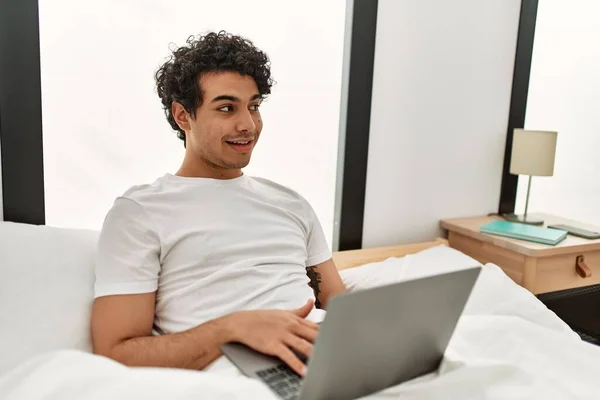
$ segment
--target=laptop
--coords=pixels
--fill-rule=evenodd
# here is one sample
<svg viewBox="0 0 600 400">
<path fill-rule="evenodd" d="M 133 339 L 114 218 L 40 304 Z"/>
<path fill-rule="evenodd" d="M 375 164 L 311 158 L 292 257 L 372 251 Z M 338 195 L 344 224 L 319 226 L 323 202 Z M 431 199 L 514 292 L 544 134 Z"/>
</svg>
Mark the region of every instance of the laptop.
<svg viewBox="0 0 600 400">
<path fill-rule="evenodd" d="M 307 361 L 307 372 L 303 379 L 278 358 L 262 354 L 240 343 L 228 343 L 221 347 L 224 355 L 245 375 L 262 381 L 282 399 L 352 399 L 368 395 L 438 370 L 449 342 L 481 269 L 477 267 L 405 281 L 385 286 L 338 295 L 330 300 L 325 318 L 321 323 L 311 357 Z"/>
</svg>

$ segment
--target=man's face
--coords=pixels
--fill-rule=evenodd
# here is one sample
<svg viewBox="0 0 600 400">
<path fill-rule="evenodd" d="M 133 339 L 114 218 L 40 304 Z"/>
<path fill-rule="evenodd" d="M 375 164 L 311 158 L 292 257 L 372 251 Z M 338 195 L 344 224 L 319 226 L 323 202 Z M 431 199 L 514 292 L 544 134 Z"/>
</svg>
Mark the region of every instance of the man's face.
<svg viewBox="0 0 600 400">
<path fill-rule="evenodd" d="M 195 118 L 185 116 L 188 126 L 182 127 L 186 132 L 186 150 L 208 167 L 217 170 L 238 170 L 248 165 L 253 149 L 257 142 L 262 128 L 262 120 L 258 109 L 261 102 L 261 97 L 254 79 L 234 72 L 221 72 L 202 75 L 199 82 L 203 99 L 202 105 L 196 110 Z"/>
</svg>

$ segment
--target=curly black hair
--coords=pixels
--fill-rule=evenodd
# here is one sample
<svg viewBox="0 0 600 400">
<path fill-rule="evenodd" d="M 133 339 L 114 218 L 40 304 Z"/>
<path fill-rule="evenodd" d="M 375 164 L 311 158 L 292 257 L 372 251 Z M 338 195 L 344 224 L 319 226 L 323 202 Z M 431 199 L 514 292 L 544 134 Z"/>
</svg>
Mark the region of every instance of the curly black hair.
<svg viewBox="0 0 600 400">
<path fill-rule="evenodd" d="M 254 46 L 252 42 L 242 37 L 230 34 L 224 31 L 212 32 L 197 37 L 191 36 L 186 41 L 187 45 L 176 49 L 169 58 L 158 70 L 155 75 L 157 90 L 167 119 L 172 128 L 177 132 L 177 136 L 185 143 L 185 133 L 178 125 L 174 119 L 171 108 L 173 101 L 179 102 L 189 114 L 195 117 L 195 111 L 203 102 L 203 94 L 199 84 L 199 79 L 202 74 L 209 72 L 228 71 L 237 72 L 242 75 L 252 77 L 256 82 L 259 93 L 264 98 L 271 93 L 272 81 L 270 69 L 270 60 L 266 54 Z"/>
</svg>

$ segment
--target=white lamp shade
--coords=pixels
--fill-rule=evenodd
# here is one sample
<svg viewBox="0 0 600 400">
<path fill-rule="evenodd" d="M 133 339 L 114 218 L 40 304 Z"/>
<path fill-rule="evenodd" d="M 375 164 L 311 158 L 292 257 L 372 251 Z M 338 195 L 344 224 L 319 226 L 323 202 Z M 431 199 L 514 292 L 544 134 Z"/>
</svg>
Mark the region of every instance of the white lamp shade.
<svg viewBox="0 0 600 400">
<path fill-rule="evenodd" d="M 515 175 L 548 176 L 552 176 L 554 171 L 554 166 L 557 136 L 557 132 L 551 131 L 536 131 L 520 129 L 515 129 L 514 131 L 510 169 L 510 173 Z"/>
</svg>

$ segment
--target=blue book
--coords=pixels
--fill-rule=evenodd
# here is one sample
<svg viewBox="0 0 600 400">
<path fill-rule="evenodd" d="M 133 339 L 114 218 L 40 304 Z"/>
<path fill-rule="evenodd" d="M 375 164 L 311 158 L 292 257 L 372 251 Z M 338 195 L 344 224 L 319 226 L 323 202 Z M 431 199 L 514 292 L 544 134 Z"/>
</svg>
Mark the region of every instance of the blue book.
<svg viewBox="0 0 600 400">
<path fill-rule="evenodd" d="M 567 236 L 567 231 L 525 224 L 502 220 L 496 220 L 480 227 L 480 231 L 483 233 L 534 242 L 550 245 L 555 245 L 564 240 Z"/>
</svg>

